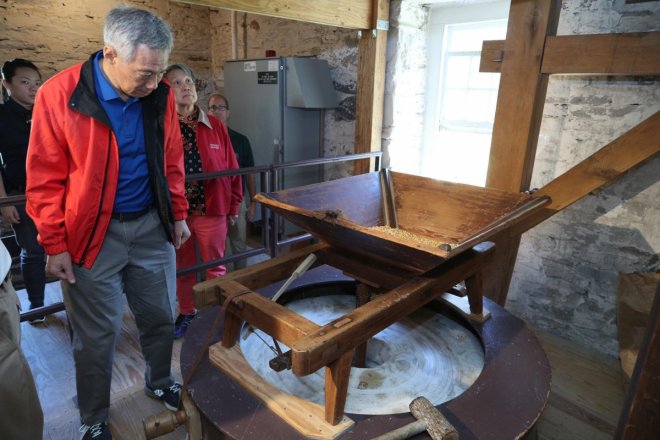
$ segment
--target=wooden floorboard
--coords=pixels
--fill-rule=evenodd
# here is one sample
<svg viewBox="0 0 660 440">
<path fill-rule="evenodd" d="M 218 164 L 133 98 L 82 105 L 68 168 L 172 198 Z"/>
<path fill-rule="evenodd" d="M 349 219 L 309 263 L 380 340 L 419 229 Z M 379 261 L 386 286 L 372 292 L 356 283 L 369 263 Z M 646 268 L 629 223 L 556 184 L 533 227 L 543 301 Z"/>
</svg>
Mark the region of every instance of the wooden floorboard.
<svg viewBox="0 0 660 440">
<path fill-rule="evenodd" d="M 66 314 L 63 310 L 47 317 L 45 323 L 32 325 L 27 322 L 21 323 L 22 340 L 21 345 L 32 371 L 37 387 L 44 415 L 44 440 L 56 440 L 77 439 L 80 422 L 75 400 L 76 391 L 74 362 L 72 356 Z M 141 355 L 137 330 L 133 317 L 125 303 L 125 313 L 114 359 L 111 392 L 110 425 L 114 438 L 120 440 L 143 439 L 142 419 L 165 410 L 162 403 L 146 396 L 143 390 L 145 363 Z M 62 301 L 59 283 L 48 283 L 46 290 L 46 304 Z M 179 354 L 182 340 L 175 341 L 172 365 L 173 374 L 180 382 Z M 185 438 L 185 429 L 181 427 L 174 432 L 161 438 L 165 440 L 177 440 Z M 25 290 L 19 290 L 18 294 L 25 311 L 29 307 Z"/>
<path fill-rule="evenodd" d="M 552 367 L 552 389 L 549 403 L 537 426 L 536 435 L 539 440 L 603 440 L 612 438 L 625 397 L 619 361 L 584 348 L 547 333 L 537 332 Z M 32 325 L 26 322 L 21 324 L 22 336 L 22 347 L 30 365 L 37 385 L 45 417 L 44 440 L 78 439 L 79 417 L 75 402 L 75 375 L 65 311 L 48 316 L 44 324 Z M 123 440 L 143 439 L 142 419 L 165 410 L 162 404 L 146 396 L 143 391 L 144 362 L 140 353 L 137 332 L 132 316 L 127 307 L 117 348 L 113 373 L 110 425 L 115 439 Z M 49 283 L 47 287 L 46 304 L 62 300 L 58 283 Z M 172 366 L 173 374 L 180 381 L 179 355 L 182 341 L 175 342 Z M 160 438 L 167 440 L 177 440 L 186 438 L 184 427 L 179 427 L 176 431 Z M 17 292 L 26 310 L 28 305 L 25 290 Z"/>
</svg>

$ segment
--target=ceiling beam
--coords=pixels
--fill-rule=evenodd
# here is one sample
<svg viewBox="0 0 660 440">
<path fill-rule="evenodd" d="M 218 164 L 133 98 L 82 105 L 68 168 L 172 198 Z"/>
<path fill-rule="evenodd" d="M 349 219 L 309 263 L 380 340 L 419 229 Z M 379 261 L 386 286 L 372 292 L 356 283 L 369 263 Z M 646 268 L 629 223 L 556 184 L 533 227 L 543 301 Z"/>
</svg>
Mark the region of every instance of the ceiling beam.
<svg viewBox="0 0 660 440">
<path fill-rule="evenodd" d="M 173 2 L 190 4 L 215 8 L 232 10 L 268 16 L 346 28 L 361 29 L 371 29 L 373 20 L 372 13 L 372 0 L 316 0 L 312 2 L 304 0 L 192 0 L 172 0 Z"/>
</svg>

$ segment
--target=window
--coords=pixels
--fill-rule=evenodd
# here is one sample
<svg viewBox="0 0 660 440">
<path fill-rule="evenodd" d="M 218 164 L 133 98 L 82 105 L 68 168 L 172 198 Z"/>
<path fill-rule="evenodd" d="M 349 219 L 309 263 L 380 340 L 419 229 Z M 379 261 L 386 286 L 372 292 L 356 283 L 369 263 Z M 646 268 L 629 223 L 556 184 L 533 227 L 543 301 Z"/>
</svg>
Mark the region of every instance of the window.
<svg viewBox="0 0 660 440">
<path fill-rule="evenodd" d="M 486 180 L 491 137 L 499 84 L 499 74 L 479 72 L 482 42 L 486 40 L 504 40 L 506 35 L 506 19 L 486 19 L 482 21 L 464 20 L 472 14 L 455 17 L 456 22 L 450 22 L 453 16 L 448 10 L 438 9 L 442 19 L 433 21 L 435 10 L 431 14 L 432 23 L 430 27 L 431 37 L 429 45 L 429 86 L 427 90 L 425 132 L 421 169 L 423 175 L 444 180 L 483 186 Z"/>
</svg>

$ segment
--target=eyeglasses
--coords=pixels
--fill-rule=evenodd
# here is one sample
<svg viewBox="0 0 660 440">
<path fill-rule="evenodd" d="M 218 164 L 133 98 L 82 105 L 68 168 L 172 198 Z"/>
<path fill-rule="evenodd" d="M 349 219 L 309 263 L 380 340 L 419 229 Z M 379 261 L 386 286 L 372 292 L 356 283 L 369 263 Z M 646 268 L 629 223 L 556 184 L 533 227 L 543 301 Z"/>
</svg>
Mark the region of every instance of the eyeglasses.
<svg viewBox="0 0 660 440">
<path fill-rule="evenodd" d="M 228 107 L 224 105 L 210 105 L 209 107 L 209 111 L 216 112 L 220 111 L 224 111 L 228 109 Z"/>
</svg>

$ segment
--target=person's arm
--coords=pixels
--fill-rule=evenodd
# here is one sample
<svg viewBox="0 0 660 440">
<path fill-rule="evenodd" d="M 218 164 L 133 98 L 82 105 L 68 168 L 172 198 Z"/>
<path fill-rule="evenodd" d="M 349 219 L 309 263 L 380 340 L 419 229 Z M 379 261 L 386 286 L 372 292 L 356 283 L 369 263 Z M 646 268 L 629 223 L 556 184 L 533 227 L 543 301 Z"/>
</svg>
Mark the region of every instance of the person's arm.
<svg viewBox="0 0 660 440">
<path fill-rule="evenodd" d="M 242 180 L 240 175 L 234 175 L 229 177 L 230 181 L 230 190 L 231 192 L 229 213 L 230 217 L 230 223 L 233 225 L 238 217 L 239 205 L 243 199 Z M 224 124 L 220 124 L 221 131 L 220 135 L 225 147 L 225 156 L 227 159 L 227 169 L 238 169 L 239 167 L 237 159 L 226 127 Z"/>
<path fill-rule="evenodd" d="M 174 245 L 178 249 L 190 236 L 190 232 L 185 221 L 187 217 L 188 207 L 188 202 L 185 196 L 185 175 L 183 159 L 183 144 L 178 119 L 176 115 L 174 97 L 172 88 L 170 89 L 166 113 L 165 130 L 165 172 L 169 187 L 175 221 L 174 228 L 172 232 Z"/>
<path fill-rule="evenodd" d="M 61 91 L 46 90 L 48 86 L 44 86 L 38 91 L 32 117 L 32 122 L 26 167 L 27 180 L 26 185 L 26 211 L 34 221 L 39 234 L 39 242 L 43 247 L 47 255 L 52 256 L 68 252 L 67 239 L 67 232 L 64 226 L 64 205 L 66 185 L 69 172 L 69 159 L 67 141 L 62 126 L 65 113 L 69 111 L 63 98 L 59 98 Z"/>
<path fill-rule="evenodd" d="M 1 213 L 3 218 L 7 221 L 12 224 L 17 224 L 21 221 L 17 209 L 12 204 L 11 206 L 4 206 L 0 208 Z M 3 179 L 0 175 L 0 198 L 8 197 L 7 196 Z"/>
</svg>

